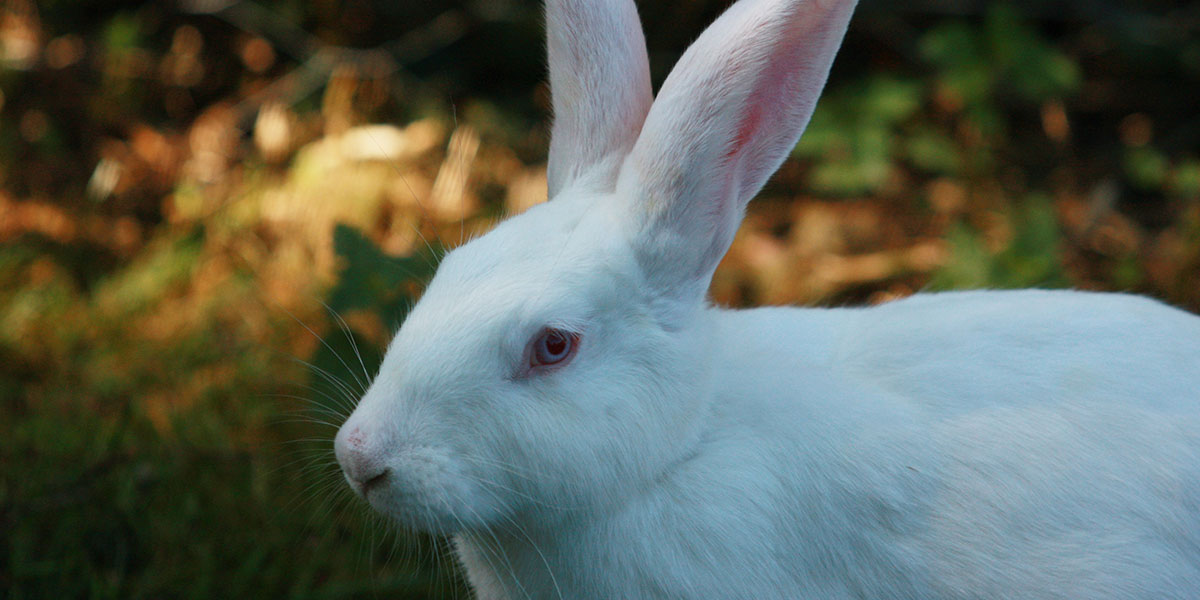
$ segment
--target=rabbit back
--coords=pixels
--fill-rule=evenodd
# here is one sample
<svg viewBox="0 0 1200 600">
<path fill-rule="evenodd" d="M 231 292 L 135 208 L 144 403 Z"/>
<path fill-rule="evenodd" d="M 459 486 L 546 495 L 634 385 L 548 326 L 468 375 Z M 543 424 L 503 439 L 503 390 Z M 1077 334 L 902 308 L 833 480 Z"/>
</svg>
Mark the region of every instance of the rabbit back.
<svg viewBox="0 0 1200 600">
<path fill-rule="evenodd" d="M 723 370 L 716 404 L 744 447 L 738 453 L 765 457 L 759 480 L 779 479 L 757 493 L 787 505 L 774 507 L 794 519 L 780 543 L 817 564 L 841 564 L 846 592 L 853 597 L 1196 598 L 1200 587 L 1200 319 L 1151 300 L 1129 295 L 1070 292 L 1022 291 L 929 294 L 869 309 L 765 309 L 719 313 Z M 826 548 L 826 556 L 811 558 L 813 548 Z"/>
</svg>

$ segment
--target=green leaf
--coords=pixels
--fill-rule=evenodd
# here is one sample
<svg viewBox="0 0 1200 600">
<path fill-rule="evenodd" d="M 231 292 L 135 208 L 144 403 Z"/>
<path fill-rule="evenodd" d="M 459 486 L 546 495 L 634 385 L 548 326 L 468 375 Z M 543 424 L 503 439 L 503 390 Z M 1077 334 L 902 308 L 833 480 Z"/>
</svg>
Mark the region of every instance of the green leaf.
<svg viewBox="0 0 1200 600">
<path fill-rule="evenodd" d="M 859 100 L 859 105 L 854 108 L 857 113 L 887 124 L 897 123 L 910 117 L 920 108 L 922 100 L 922 88 L 918 82 L 901 80 L 890 76 L 873 75 L 857 90 L 853 92 Z"/>
<path fill-rule="evenodd" d="M 1177 196 L 1188 198 L 1200 197 L 1200 160 L 1192 159 L 1183 162 L 1172 170 L 1169 185 L 1170 191 Z"/>
<path fill-rule="evenodd" d="M 1163 153 L 1149 146 L 1142 146 L 1128 149 L 1125 154 L 1123 163 L 1125 172 L 1132 184 L 1144 190 L 1153 191 L 1161 189 L 1169 169 L 1169 161 Z"/>
<path fill-rule="evenodd" d="M 934 273 L 928 285 L 934 290 L 991 288 L 992 260 L 978 233 L 964 224 L 958 223 L 951 227 L 946 236 L 947 245 L 950 251 L 950 259 Z"/>
<path fill-rule="evenodd" d="M 121 13 L 114 16 L 108 23 L 103 32 L 103 46 L 109 53 L 122 54 L 139 48 L 141 44 L 141 37 L 140 26 L 135 16 L 127 13 Z"/>
<path fill-rule="evenodd" d="M 1037 195 L 1028 200 L 1024 206 L 1018 208 L 1010 218 L 1015 235 L 1008 247 L 997 255 L 993 271 L 994 282 L 999 287 L 1009 288 L 1032 287 L 1063 287 L 1069 284 L 1061 267 L 1059 256 L 1061 237 L 1057 220 L 1052 206 L 1047 198 Z"/>
<path fill-rule="evenodd" d="M 794 154 L 814 161 L 811 183 L 815 190 L 833 194 L 867 193 L 880 189 L 887 181 L 896 158 L 900 124 L 913 117 L 921 107 L 923 97 L 922 86 L 916 82 L 908 82 L 889 76 L 875 74 L 834 91 L 818 106 L 804 136 L 793 150 Z"/>
<path fill-rule="evenodd" d="M 396 307 L 412 301 L 407 284 L 423 282 L 431 276 L 436 268 L 434 257 L 429 254 L 420 253 L 405 257 L 394 257 L 386 255 L 370 240 L 354 228 L 339 223 L 334 230 L 334 248 L 344 265 L 337 284 L 330 294 L 329 303 L 331 309 L 338 312 L 360 309 L 371 309 L 383 312 L 386 322 L 391 318 L 402 317 L 404 310 Z"/>
<path fill-rule="evenodd" d="M 953 22 L 933 28 L 919 40 L 918 47 L 921 57 L 935 66 L 945 69 L 979 64 L 983 58 L 978 33 L 964 22 Z"/>
<path fill-rule="evenodd" d="M 939 131 L 930 129 L 924 129 L 910 136 L 907 141 L 906 152 L 908 159 L 918 168 L 935 173 L 946 174 L 956 174 L 961 170 L 962 166 L 959 149 L 951 138 Z"/>
<path fill-rule="evenodd" d="M 1013 238 L 1005 248 L 995 253 L 989 252 L 983 243 L 980 234 L 964 224 L 958 223 L 948 231 L 946 240 L 950 250 L 950 259 L 934 275 L 929 285 L 934 289 L 979 288 L 998 288 L 1005 289 L 1031 287 L 1051 288 L 1068 286 L 1070 282 L 1063 271 L 1059 255 L 1061 237 L 1055 213 L 1048 199 L 1041 196 L 1033 196 L 1007 216 L 1013 231 Z"/>
</svg>

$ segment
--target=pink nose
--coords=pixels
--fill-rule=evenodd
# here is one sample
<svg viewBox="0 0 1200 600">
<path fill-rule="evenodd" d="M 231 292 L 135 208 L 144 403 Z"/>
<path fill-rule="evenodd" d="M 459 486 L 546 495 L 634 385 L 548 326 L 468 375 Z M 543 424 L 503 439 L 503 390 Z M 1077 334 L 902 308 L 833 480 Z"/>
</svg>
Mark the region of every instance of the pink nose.
<svg viewBox="0 0 1200 600">
<path fill-rule="evenodd" d="M 382 455 L 378 450 L 376 444 L 372 444 L 367 433 L 357 425 L 347 424 L 340 429 L 336 437 L 334 446 L 336 458 L 355 491 L 364 495 L 368 489 L 386 481 L 389 472 Z"/>
</svg>

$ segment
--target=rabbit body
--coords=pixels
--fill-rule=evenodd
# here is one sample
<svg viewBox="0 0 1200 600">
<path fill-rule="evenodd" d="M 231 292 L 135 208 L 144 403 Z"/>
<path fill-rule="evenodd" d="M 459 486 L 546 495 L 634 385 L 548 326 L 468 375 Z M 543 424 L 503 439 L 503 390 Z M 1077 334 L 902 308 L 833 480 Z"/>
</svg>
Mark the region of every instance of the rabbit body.
<svg viewBox="0 0 1200 600">
<path fill-rule="evenodd" d="M 1060 291 L 964 292 L 921 295 L 872 308 L 723 310 L 706 304 L 705 291 L 749 201 L 792 148 L 811 113 L 853 9 L 853 0 L 739 0 L 691 46 L 653 100 L 637 12 L 629 0 L 551 0 L 547 8 L 551 83 L 555 113 L 548 178 L 551 199 L 449 253 L 395 338 L 371 387 L 338 433 L 334 448 L 351 487 L 379 511 L 412 528 L 451 535 L 480 599 L 746 598 L 877 599 L 1007 598 L 1200 599 L 1200 318 L 1137 296 Z"/>
<path fill-rule="evenodd" d="M 463 535 L 457 543 L 482 598 L 614 598 L 1090 598 L 1200 598 L 1200 319 L 1136 296 L 1030 291 L 926 295 L 868 309 L 801 309 L 711 310 L 713 346 L 711 413 L 697 449 L 617 509 L 591 514 L 537 512 L 504 537 Z M 1121 356 L 1119 361 L 1097 361 L 1096 356 Z"/>
</svg>

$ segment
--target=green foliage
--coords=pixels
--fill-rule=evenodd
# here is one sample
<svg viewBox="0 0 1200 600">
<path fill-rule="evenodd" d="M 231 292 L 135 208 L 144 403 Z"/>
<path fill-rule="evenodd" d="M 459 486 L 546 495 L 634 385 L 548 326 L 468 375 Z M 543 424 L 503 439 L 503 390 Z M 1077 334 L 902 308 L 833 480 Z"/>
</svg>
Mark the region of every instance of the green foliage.
<svg viewBox="0 0 1200 600">
<path fill-rule="evenodd" d="M 1006 4 L 995 4 L 989 7 L 983 25 L 973 26 L 961 21 L 948 23 L 934 28 L 923 36 L 919 44 L 921 54 L 937 71 L 936 81 L 953 93 L 970 109 L 991 111 L 996 93 L 1006 89 L 1028 102 L 1039 102 L 1069 95 L 1077 89 L 1081 80 L 1080 69 L 1074 61 L 1045 41 L 1042 36 L 1021 20 L 1014 7 Z"/>
<path fill-rule="evenodd" d="M 157 242 L 161 247 L 151 249 L 137 260 L 131 262 L 119 271 L 103 279 L 95 293 L 95 302 L 115 316 L 133 315 L 144 310 L 170 290 L 185 284 L 193 275 L 203 249 L 204 233 L 203 228 L 198 227 L 189 233 L 175 237 L 165 237 Z"/>
<path fill-rule="evenodd" d="M 825 92 L 805 133 L 793 153 L 813 164 L 808 184 L 818 193 L 840 195 L 868 194 L 883 191 L 891 175 L 906 165 L 928 174 L 965 176 L 968 165 L 974 171 L 990 168 L 993 154 L 1004 145 L 1005 115 L 1011 104 L 1036 106 L 1041 102 L 1067 97 L 1078 89 L 1082 75 L 1075 61 L 1049 43 L 1008 5 L 998 3 L 989 9 L 982 23 L 952 21 L 933 27 L 917 40 L 918 52 L 932 75 L 869 73 Z M 960 124 L 982 134 L 982 140 L 962 135 Z M 950 121 L 936 113 L 935 104 L 953 113 Z"/>
<path fill-rule="evenodd" d="M 1127 147 L 1123 154 L 1122 164 L 1125 176 L 1132 186 L 1140 191 L 1156 193 L 1171 197 L 1195 200 L 1200 198 L 1200 160 L 1193 157 L 1185 157 L 1173 160 L 1167 153 L 1151 145 Z"/>
<path fill-rule="evenodd" d="M 1169 185 L 1170 191 L 1175 195 L 1186 198 L 1200 198 L 1200 160 L 1193 157 L 1182 160 L 1174 167 Z"/>
<path fill-rule="evenodd" d="M 794 150 L 794 154 L 814 161 L 810 185 L 818 191 L 841 194 L 862 193 L 879 189 L 886 183 L 896 151 L 899 126 L 921 107 L 921 89 L 919 84 L 881 75 L 872 75 L 863 80 L 831 92 L 818 104 L 806 132 Z"/>
<path fill-rule="evenodd" d="M 1157 189 L 1162 187 L 1166 181 L 1169 170 L 1169 160 L 1163 153 L 1150 147 L 1143 146 L 1127 149 L 1124 158 L 1124 165 L 1127 177 L 1136 187 L 1146 190 Z"/>
<path fill-rule="evenodd" d="M 334 230 L 334 248 L 344 265 L 336 285 L 330 293 L 329 308 L 336 312 L 355 310 L 370 310 L 379 315 L 386 324 L 399 324 L 414 300 L 417 289 L 413 284 L 426 281 L 436 271 L 436 251 L 433 246 L 427 248 L 428 252 L 406 257 L 394 257 L 384 254 L 375 243 L 354 228 L 339 224 Z"/>
<path fill-rule="evenodd" d="M 998 289 L 1034 287 L 1041 288 L 1058 288 L 1070 285 L 1059 260 L 1061 236 L 1053 209 L 1046 198 L 1035 195 L 1014 211 L 1007 219 L 1013 235 L 1002 250 L 995 252 L 989 250 L 980 233 L 961 223 L 951 228 L 947 235 L 947 241 L 950 247 L 950 259 L 930 280 L 929 287 L 934 290 L 987 288 Z"/>
<path fill-rule="evenodd" d="M 37 239 L 21 239 L 0 247 L 0 421 L 5 424 L 0 460 L 0 596 L 7 598 L 165 598 L 258 597 L 325 598 L 425 598 L 461 590 L 444 559 L 430 556 L 431 539 L 412 537 L 417 549 L 371 519 L 364 506 L 349 507 L 336 465 L 330 464 L 331 413 L 346 411 L 345 403 L 312 403 L 303 422 L 291 422 L 304 371 L 289 353 L 288 331 L 300 328 L 283 309 L 264 311 L 253 279 L 236 273 L 200 297 L 188 292 L 199 274 L 221 259 L 204 228 L 167 228 L 136 257 L 82 287 L 61 263 L 70 257 L 48 258 Z M 337 235 L 349 276 L 338 286 L 340 311 L 356 306 L 393 313 L 401 297 L 380 287 L 367 271 L 420 270 L 422 263 L 387 258 L 351 229 Z M 337 346 L 340 336 L 327 336 L 341 357 L 353 357 L 351 350 Z M 395 276 L 381 285 L 409 280 Z"/>
<path fill-rule="evenodd" d="M 914 131 L 907 139 L 905 156 L 914 167 L 933 174 L 955 175 L 961 172 L 963 167 L 962 152 L 952 137 L 945 132 L 930 128 Z"/>
<path fill-rule="evenodd" d="M 142 44 L 140 26 L 136 17 L 129 13 L 119 13 L 109 20 L 103 32 L 103 46 L 106 51 L 115 54 L 124 54 L 140 48 Z"/>
</svg>

